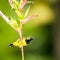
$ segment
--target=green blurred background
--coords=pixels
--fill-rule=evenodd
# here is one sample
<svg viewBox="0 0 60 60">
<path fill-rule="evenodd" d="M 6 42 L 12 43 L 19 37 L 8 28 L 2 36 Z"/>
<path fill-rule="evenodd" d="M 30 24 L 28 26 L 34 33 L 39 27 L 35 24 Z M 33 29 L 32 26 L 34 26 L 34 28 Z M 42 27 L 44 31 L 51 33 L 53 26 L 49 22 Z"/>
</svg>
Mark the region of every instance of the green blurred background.
<svg viewBox="0 0 60 60">
<path fill-rule="evenodd" d="M 26 47 L 24 47 L 25 56 L 25 60 L 54 60 L 54 44 L 53 40 L 54 42 L 53 37 L 53 25 L 55 21 L 56 17 L 57 10 L 55 9 L 57 8 L 56 5 L 58 2 L 58 0 L 32 0 L 36 3 L 33 4 L 29 13 L 29 15 L 35 14 L 39 15 L 39 16 L 35 18 L 30 20 L 29 22 L 24 25 L 23 26 L 23 36 L 33 36 L 37 39 L 35 39 L 30 43 L 31 44 Z M 0 19 L 0 60 L 21 60 L 21 50 L 17 47 L 9 48 L 8 45 L 12 42 L 18 39 L 19 37 L 18 33 L 5 22 L 1 16 Z M 0 0 L 0 9 L 6 16 L 10 16 L 11 13 L 12 15 L 12 11 L 10 6 L 8 2 L 8 0 Z"/>
</svg>

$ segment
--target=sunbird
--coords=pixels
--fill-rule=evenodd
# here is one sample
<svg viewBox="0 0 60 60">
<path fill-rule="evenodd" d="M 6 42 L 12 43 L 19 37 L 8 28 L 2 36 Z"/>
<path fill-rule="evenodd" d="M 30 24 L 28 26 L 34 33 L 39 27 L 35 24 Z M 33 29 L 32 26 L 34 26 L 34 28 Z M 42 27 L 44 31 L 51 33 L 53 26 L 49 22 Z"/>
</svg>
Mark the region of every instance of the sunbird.
<svg viewBox="0 0 60 60">
<path fill-rule="evenodd" d="M 14 42 L 10 44 L 9 43 L 9 47 L 18 46 L 20 49 L 22 46 L 26 46 L 35 38 L 31 36 L 30 36 L 26 38 L 24 38 L 21 40 L 19 39 Z"/>
</svg>

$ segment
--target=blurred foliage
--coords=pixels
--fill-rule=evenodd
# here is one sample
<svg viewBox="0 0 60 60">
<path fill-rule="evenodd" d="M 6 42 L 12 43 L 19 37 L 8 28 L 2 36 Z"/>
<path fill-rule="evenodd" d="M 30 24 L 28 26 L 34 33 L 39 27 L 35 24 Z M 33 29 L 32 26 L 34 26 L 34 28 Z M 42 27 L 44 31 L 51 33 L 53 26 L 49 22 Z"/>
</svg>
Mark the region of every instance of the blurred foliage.
<svg viewBox="0 0 60 60">
<path fill-rule="evenodd" d="M 25 60 L 29 60 L 27 59 L 32 60 L 53 60 L 53 45 L 52 30 L 52 26 L 54 21 L 55 15 L 55 9 L 54 11 L 53 5 L 57 3 L 57 0 L 33 0 L 35 3 L 32 5 L 29 15 L 35 14 L 39 15 L 37 18 L 31 19 L 28 23 L 23 26 L 23 36 L 34 36 L 35 38 L 35 40 L 34 40 L 30 43 L 31 44 L 26 47 L 24 47 L 25 51 Z M 20 49 L 16 47 L 11 48 L 7 47 L 9 46 L 7 45 L 14 41 L 18 38 L 19 38 L 19 37 L 18 33 L 11 28 L 3 19 L 3 18 L 0 17 L 0 60 L 21 60 L 21 53 Z M 12 11 L 10 5 L 9 6 L 8 0 L 1 0 L 0 3 L 0 9 L 5 15 L 9 17 L 11 14 L 14 18 L 14 14 L 12 14 Z"/>
</svg>

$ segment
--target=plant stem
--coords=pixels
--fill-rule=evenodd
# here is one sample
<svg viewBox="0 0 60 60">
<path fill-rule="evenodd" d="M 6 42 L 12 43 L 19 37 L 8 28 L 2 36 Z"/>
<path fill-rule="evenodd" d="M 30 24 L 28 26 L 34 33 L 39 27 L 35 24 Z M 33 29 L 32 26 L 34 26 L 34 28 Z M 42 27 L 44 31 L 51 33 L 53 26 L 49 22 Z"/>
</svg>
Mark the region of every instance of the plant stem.
<svg viewBox="0 0 60 60">
<path fill-rule="evenodd" d="M 22 37 L 23 39 L 22 34 L 22 23 L 20 21 L 20 34 L 19 32 L 20 36 L 20 41 L 22 41 Z M 22 60 L 24 60 L 24 50 L 22 45 L 21 49 L 22 55 Z M 22 43 L 21 42 L 21 44 L 22 44 Z"/>
<path fill-rule="evenodd" d="M 22 54 L 22 60 L 24 60 L 24 48 L 23 47 L 21 48 Z"/>
</svg>

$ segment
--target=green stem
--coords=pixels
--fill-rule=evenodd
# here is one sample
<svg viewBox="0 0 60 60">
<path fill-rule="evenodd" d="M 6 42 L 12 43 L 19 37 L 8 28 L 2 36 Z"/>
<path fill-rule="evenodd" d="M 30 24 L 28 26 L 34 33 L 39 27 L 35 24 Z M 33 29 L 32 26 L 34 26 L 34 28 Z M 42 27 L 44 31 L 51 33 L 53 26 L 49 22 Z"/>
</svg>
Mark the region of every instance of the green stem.
<svg viewBox="0 0 60 60">
<path fill-rule="evenodd" d="M 22 54 L 22 60 L 24 60 L 24 48 L 23 47 L 21 48 Z"/>
<path fill-rule="evenodd" d="M 22 36 L 22 23 L 20 23 L 20 40 L 21 42 L 23 37 Z M 22 60 L 24 60 L 24 50 L 22 45 L 21 49 L 22 55 Z"/>
</svg>

